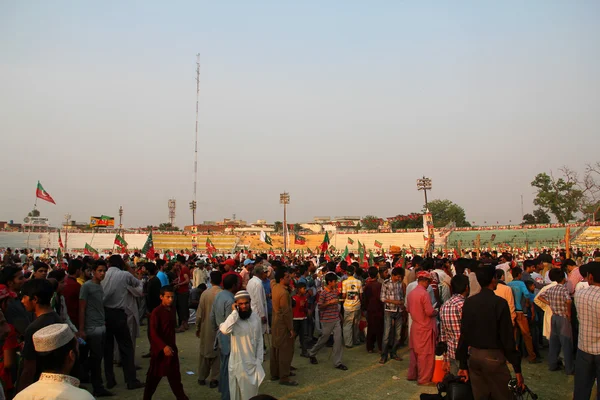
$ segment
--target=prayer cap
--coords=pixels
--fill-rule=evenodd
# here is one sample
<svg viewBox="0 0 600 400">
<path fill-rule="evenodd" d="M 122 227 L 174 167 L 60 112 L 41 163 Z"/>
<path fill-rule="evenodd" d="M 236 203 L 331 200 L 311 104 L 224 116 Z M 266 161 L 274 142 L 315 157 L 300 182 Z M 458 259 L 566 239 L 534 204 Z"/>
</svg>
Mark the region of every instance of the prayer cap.
<svg viewBox="0 0 600 400">
<path fill-rule="evenodd" d="M 246 298 L 250 298 L 250 294 L 245 290 L 240 290 L 235 294 L 234 299 L 235 300 L 237 301 L 239 299 Z"/>
<path fill-rule="evenodd" d="M 41 329 L 34 333 L 33 338 L 34 347 L 36 352 L 49 352 L 57 349 L 69 343 L 75 336 L 67 324 L 52 324 Z"/>
</svg>

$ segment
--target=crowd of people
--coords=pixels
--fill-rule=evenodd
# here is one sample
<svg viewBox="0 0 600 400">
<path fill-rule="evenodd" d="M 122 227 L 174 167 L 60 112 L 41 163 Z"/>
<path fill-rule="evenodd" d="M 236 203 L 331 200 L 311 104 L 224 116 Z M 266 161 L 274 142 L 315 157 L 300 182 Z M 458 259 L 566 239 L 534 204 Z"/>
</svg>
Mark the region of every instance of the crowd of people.
<svg viewBox="0 0 600 400">
<path fill-rule="evenodd" d="M 42 393 L 48 398 L 83 399 L 115 395 L 110 390 L 120 384 L 114 370 L 116 364 L 123 372 L 123 385 L 130 390 L 144 389 L 143 399 L 152 398 L 162 377 L 166 377 L 176 399 L 188 399 L 181 378 L 176 334 L 191 329 L 190 310 L 195 311 L 195 335 L 199 339 L 197 383 L 219 391 L 221 399 L 246 400 L 256 397 L 266 374 L 263 366 L 268 355 L 270 380 L 289 387 L 301 385 L 292 363 L 297 347 L 310 364 L 319 364 L 318 355 L 324 347 L 332 347 L 331 365 L 342 373 L 347 370 L 343 350 L 364 345 L 368 353 L 379 353 L 379 363 L 403 362 L 401 348 L 408 347 L 408 380 L 427 386 L 436 384 L 437 368 L 460 377 L 470 384 L 475 399 L 509 399 L 510 363 L 520 388 L 526 387 L 520 364 L 523 357 L 533 364 L 541 363 L 541 349 L 547 347 L 547 369 L 575 375 L 574 400 L 589 399 L 600 368 L 600 250 L 586 261 L 576 251 L 571 259 L 563 249 L 518 261 L 510 253 L 478 252 L 459 258 L 445 258 L 443 254 L 407 257 L 382 252 L 371 262 L 351 253 L 342 257 L 291 254 L 269 255 L 248 251 L 226 256 L 179 253 L 174 257 L 110 254 L 107 258 L 73 255 L 58 260 L 32 259 L 26 250 L 3 253 L 0 274 L 0 334 L 3 350 L 0 378 L 3 398 L 34 399 Z M 144 319 L 151 350 L 140 357 L 151 359 L 144 383 L 138 379 L 134 345 Z M 76 387 L 90 383 L 89 392 Z"/>
</svg>

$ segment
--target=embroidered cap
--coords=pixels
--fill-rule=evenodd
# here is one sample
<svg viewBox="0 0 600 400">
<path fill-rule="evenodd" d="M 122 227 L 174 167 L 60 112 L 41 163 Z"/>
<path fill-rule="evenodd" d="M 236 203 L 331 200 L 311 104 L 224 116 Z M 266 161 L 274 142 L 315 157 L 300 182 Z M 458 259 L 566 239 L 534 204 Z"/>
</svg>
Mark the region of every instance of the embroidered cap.
<svg viewBox="0 0 600 400">
<path fill-rule="evenodd" d="M 67 324 L 52 324 L 41 329 L 34 333 L 33 338 L 34 347 L 36 352 L 49 352 L 57 349 L 65 345 L 75 338 L 75 336 Z"/>
<path fill-rule="evenodd" d="M 250 298 L 250 293 L 245 290 L 241 290 L 237 292 L 234 298 L 237 302 L 238 299 L 246 298 Z"/>
</svg>

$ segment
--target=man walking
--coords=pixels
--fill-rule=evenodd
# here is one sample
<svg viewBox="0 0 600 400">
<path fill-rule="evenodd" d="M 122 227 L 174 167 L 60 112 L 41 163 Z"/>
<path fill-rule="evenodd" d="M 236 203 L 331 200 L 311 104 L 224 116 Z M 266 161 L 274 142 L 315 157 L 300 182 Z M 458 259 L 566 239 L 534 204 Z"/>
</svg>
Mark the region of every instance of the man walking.
<svg viewBox="0 0 600 400">
<path fill-rule="evenodd" d="M 221 333 L 231 337 L 231 350 L 229 362 L 229 390 L 232 400 L 247 400 L 257 395 L 259 387 L 265 376 L 262 365 L 264 353 L 263 332 L 260 319 L 251 309 L 251 300 L 247 291 L 242 290 L 235 294 L 235 303 L 232 307 L 232 312 L 219 328 Z"/>
<path fill-rule="evenodd" d="M 211 312 L 217 295 L 223 290 L 220 287 L 222 275 L 220 271 L 214 271 L 210 273 L 211 284 L 211 288 L 202 293 L 196 315 L 196 335 L 200 340 L 198 372 L 198 382 L 201 386 L 206 384 L 206 379 L 209 379 L 209 387 L 214 388 L 218 386 L 218 382 L 220 362 L 219 351 L 214 346 L 216 333 L 210 321 Z"/>
<path fill-rule="evenodd" d="M 279 384 L 290 386 L 297 386 L 299 383 L 288 378 L 295 375 L 291 370 L 291 364 L 294 351 L 294 346 L 293 313 L 289 286 L 291 278 L 286 268 L 280 266 L 276 269 L 274 284 L 272 281 L 272 297 L 273 311 L 272 334 L 272 349 L 270 357 L 270 362 L 271 380 L 279 380 Z"/>
<path fill-rule="evenodd" d="M 346 347 L 351 348 L 355 345 L 359 345 L 359 324 L 361 317 L 361 296 L 363 291 L 362 282 L 354 277 L 355 267 L 349 264 L 346 269 L 347 279 L 342 282 L 342 296 L 344 300 L 344 323 L 343 334 Z"/>
<path fill-rule="evenodd" d="M 402 288 L 402 282 L 404 275 L 404 269 L 397 267 L 392 270 L 392 276 L 383 283 L 381 291 L 380 299 L 384 304 L 384 319 L 383 342 L 383 347 L 381 355 L 380 364 L 387 362 L 388 356 L 397 361 L 402 361 L 401 357 L 397 355 L 397 347 L 400 339 L 402 327 L 402 312 L 404 308 L 404 296 Z"/>
</svg>

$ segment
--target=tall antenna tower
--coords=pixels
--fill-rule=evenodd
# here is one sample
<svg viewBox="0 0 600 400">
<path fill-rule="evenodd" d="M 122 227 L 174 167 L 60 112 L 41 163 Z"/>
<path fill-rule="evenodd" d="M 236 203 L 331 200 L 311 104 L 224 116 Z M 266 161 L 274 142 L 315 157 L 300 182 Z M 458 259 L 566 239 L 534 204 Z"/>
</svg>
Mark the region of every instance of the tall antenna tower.
<svg viewBox="0 0 600 400">
<path fill-rule="evenodd" d="M 198 153 L 198 133 L 199 111 L 199 99 L 200 67 L 200 53 L 197 54 L 196 83 L 197 83 L 196 88 L 197 91 L 196 106 L 195 138 L 194 157 L 194 182 L 193 201 L 190 207 L 192 211 L 193 225 L 196 225 L 195 222 L 197 203 L 197 175 Z"/>
<path fill-rule="evenodd" d="M 173 226 L 175 225 L 176 209 L 176 200 L 174 199 L 170 199 L 168 200 L 169 218 L 169 223 Z"/>
</svg>

